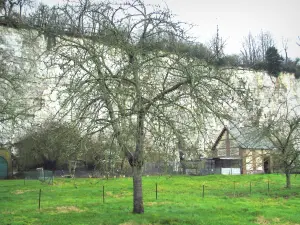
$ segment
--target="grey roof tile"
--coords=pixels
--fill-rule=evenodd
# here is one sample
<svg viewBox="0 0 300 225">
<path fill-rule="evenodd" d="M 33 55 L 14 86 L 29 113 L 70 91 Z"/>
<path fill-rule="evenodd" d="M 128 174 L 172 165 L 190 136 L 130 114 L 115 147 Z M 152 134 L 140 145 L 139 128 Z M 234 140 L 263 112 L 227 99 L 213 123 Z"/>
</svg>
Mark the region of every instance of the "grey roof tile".
<svg viewBox="0 0 300 225">
<path fill-rule="evenodd" d="M 228 130 L 230 134 L 238 143 L 241 148 L 250 149 L 262 149 L 266 150 L 275 149 L 275 148 L 272 142 L 265 136 L 263 131 L 261 129 L 254 127 L 243 127 L 241 128 L 234 128 L 228 129 Z"/>
</svg>

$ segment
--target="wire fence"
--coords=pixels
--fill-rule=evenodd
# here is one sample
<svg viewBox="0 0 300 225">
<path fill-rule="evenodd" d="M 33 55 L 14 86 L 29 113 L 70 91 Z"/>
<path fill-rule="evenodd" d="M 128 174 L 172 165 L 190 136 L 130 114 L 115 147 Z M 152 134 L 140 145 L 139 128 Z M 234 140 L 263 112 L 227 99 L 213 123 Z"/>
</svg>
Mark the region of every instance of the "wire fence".
<svg viewBox="0 0 300 225">
<path fill-rule="evenodd" d="M 53 184 L 54 175 L 53 171 L 47 170 L 43 170 L 43 168 L 39 168 L 36 170 L 32 171 L 28 171 L 24 172 L 24 185 L 26 182 L 26 180 L 38 180 L 42 182 L 45 182 L 49 184 Z"/>
<path fill-rule="evenodd" d="M 53 185 L 48 185 L 45 183 L 39 183 L 35 180 L 28 180 L 23 184 L 21 180 L 12 183 L 8 181 L 0 183 L 0 191 L 1 207 L 5 210 L 26 206 L 34 210 L 39 209 L 55 207 L 60 205 L 67 206 L 74 206 L 78 205 L 87 207 L 104 204 L 110 204 L 124 202 L 131 204 L 133 191 L 132 182 L 132 178 L 122 178 L 106 180 L 104 179 L 61 179 L 54 180 Z M 158 201 L 182 202 L 183 199 L 201 202 L 203 199 L 222 198 L 283 198 L 300 197 L 300 185 L 299 178 L 294 179 L 298 181 L 291 188 L 286 190 L 284 180 L 272 179 L 262 175 L 260 179 L 255 179 L 247 181 L 241 181 L 230 175 L 228 180 L 222 178 L 222 181 L 200 180 L 195 177 L 184 177 L 186 183 L 180 178 L 163 176 L 165 177 L 145 177 L 143 183 L 144 203 Z"/>
</svg>

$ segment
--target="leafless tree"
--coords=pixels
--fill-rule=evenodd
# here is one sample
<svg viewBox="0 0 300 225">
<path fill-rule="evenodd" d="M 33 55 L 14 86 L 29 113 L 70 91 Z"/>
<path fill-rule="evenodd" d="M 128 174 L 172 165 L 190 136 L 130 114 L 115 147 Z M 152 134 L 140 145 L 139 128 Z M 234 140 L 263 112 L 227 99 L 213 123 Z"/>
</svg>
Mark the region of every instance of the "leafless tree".
<svg viewBox="0 0 300 225">
<path fill-rule="evenodd" d="M 281 83 L 278 83 L 272 87 L 262 87 L 263 94 L 264 98 L 261 98 L 261 95 L 253 95 L 249 96 L 249 107 L 246 107 L 243 120 L 244 127 L 249 127 L 249 131 L 255 129 L 255 134 L 258 140 L 262 140 L 262 143 L 266 149 L 269 149 L 267 155 L 264 156 L 270 155 L 273 169 L 283 172 L 286 176 L 286 187 L 291 188 L 291 172 L 297 172 L 300 168 L 300 155 L 299 146 L 300 142 L 299 135 L 300 134 L 299 99 Z M 237 121 L 237 125 L 241 123 L 241 121 Z M 249 142 L 254 141 L 250 139 Z"/>
<path fill-rule="evenodd" d="M 249 33 L 247 37 L 244 38 L 244 40 L 243 45 L 242 43 L 243 48 L 241 51 L 243 62 L 248 66 L 253 65 L 257 60 L 258 56 L 258 52 L 257 45 L 255 39 L 251 33 Z"/>
<path fill-rule="evenodd" d="M 288 62 L 288 52 L 287 54 L 288 46 L 288 39 L 286 39 L 282 38 L 282 45 L 285 55 L 285 64 L 289 63 Z"/>
<path fill-rule="evenodd" d="M 219 27 L 217 25 L 217 30 L 215 36 L 210 40 L 209 45 L 209 49 L 210 49 L 212 53 L 211 60 L 214 61 L 219 61 L 223 56 L 224 58 L 224 50 L 226 43 L 220 35 L 219 31 Z"/>
<path fill-rule="evenodd" d="M 13 131 L 17 131 L 16 127 L 19 127 L 26 123 L 25 121 L 33 119 L 35 113 L 39 108 L 41 101 L 40 90 L 32 88 L 37 86 L 35 78 L 37 65 L 36 65 L 34 53 L 28 58 L 23 53 L 28 50 L 28 52 L 33 53 L 33 47 L 30 52 L 28 48 L 32 47 L 29 35 L 27 35 L 21 32 L 19 33 L 23 40 L 23 49 L 21 50 L 10 45 L 8 40 L 10 32 L 6 33 L 6 28 L 1 27 L 0 50 L 0 131 L 1 129 L 0 136 L 1 142 L 7 142 L 13 134 Z"/>
<path fill-rule="evenodd" d="M 65 25 L 74 28 L 75 33 L 68 35 L 60 29 L 48 28 L 45 32 L 51 31 L 56 37 L 56 44 L 48 53 L 49 67 L 53 66 L 61 69 L 58 79 L 65 87 L 61 96 L 65 96 L 62 106 L 66 113 L 73 112 L 82 123 L 91 125 L 88 131 L 92 133 L 103 132 L 112 132 L 118 144 L 132 167 L 134 192 L 133 201 L 133 213 L 144 213 L 142 186 L 142 167 L 147 153 L 145 149 L 145 141 L 152 137 L 160 123 L 168 126 L 174 137 L 178 136 L 175 131 L 185 128 L 193 132 L 203 125 L 203 119 L 210 114 L 220 118 L 229 118 L 226 110 L 230 105 L 231 97 L 235 91 L 232 82 L 232 71 L 215 68 L 200 60 L 187 57 L 177 51 L 177 43 L 189 40 L 181 23 L 174 21 L 171 12 L 158 6 L 149 6 L 138 0 L 121 4 L 103 3 L 98 4 L 86 1 L 81 1 L 76 5 L 66 5 L 60 8 L 60 12 L 68 15 L 79 8 L 84 9 L 77 11 L 85 13 L 71 15 Z"/>
<path fill-rule="evenodd" d="M 266 53 L 268 49 L 269 48 L 274 46 L 275 44 L 275 43 L 272 36 L 270 32 L 263 31 L 262 30 L 258 36 L 258 40 L 260 52 L 261 52 L 260 56 L 262 61 L 265 61 L 266 59 Z"/>
<path fill-rule="evenodd" d="M 242 59 L 245 65 L 249 66 L 253 66 L 258 63 L 264 62 L 267 49 L 270 47 L 274 46 L 274 41 L 270 33 L 268 32 L 261 31 L 260 35 L 254 36 L 249 32 L 248 36 L 244 38 L 242 45 L 241 55 L 242 53 Z"/>
<path fill-rule="evenodd" d="M 20 71 L 18 69 L 18 64 L 21 63 L 18 59 L 16 59 L 11 51 L 4 48 L 3 44 L 4 40 L 1 39 L 0 52 L 1 53 L 0 60 L 0 74 L 1 86 L 0 97 L 1 95 L 0 102 L 0 124 L 6 121 L 13 120 L 17 117 L 27 113 L 24 111 L 24 107 L 22 107 L 21 98 L 18 102 L 15 97 L 18 95 L 22 95 L 22 85 L 25 78 L 20 75 Z"/>
<path fill-rule="evenodd" d="M 23 9 L 25 6 L 32 7 L 34 3 L 34 0 L 2 0 L 0 3 L 0 8 L 4 10 L 4 15 L 9 18 L 13 15 L 13 12 L 17 12 L 20 18 L 21 18 L 23 10 Z M 18 7 L 18 10 L 16 10 L 16 7 Z"/>
<path fill-rule="evenodd" d="M 300 143 L 300 127 L 299 106 L 293 107 L 286 102 L 285 102 L 279 106 L 277 111 L 274 114 L 270 115 L 268 125 L 264 127 L 264 135 L 266 135 L 273 144 L 276 149 L 276 153 L 273 154 L 274 164 L 285 173 L 286 179 L 286 187 L 291 189 L 291 173 L 296 171 L 300 169 L 300 149 L 299 151 Z"/>
</svg>

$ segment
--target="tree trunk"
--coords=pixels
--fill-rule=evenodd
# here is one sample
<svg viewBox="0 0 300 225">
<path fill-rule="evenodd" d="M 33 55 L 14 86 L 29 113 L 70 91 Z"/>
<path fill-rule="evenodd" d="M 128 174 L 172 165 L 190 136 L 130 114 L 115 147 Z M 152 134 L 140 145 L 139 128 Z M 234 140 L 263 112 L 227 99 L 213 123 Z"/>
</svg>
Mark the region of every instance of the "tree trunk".
<svg viewBox="0 0 300 225">
<path fill-rule="evenodd" d="M 142 190 L 142 168 L 144 159 L 143 155 L 144 147 L 144 125 L 145 115 L 143 111 L 140 111 L 138 115 L 137 122 L 136 144 L 136 148 L 134 154 L 133 153 L 133 158 L 130 164 L 131 164 L 133 171 L 133 189 L 134 193 L 133 200 L 134 210 L 133 208 L 133 213 L 137 213 L 139 214 L 144 213 L 143 199 Z"/>
<path fill-rule="evenodd" d="M 142 168 L 139 166 L 134 166 L 132 167 L 133 171 L 133 188 L 134 192 L 133 201 L 133 213 L 136 213 L 140 214 L 144 213 L 143 199 L 142 184 Z"/>
<path fill-rule="evenodd" d="M 123 171 L 124 171 L 124 165 L 126 157 L 123 157 L 122 160 L 120 167 L 120 172 Z"/>
<path fill-rule="evenodd" d="M 291 174 L 288 172 L 286 172 L 286 188 L 289 188 L 290 190 L 291 186 Z"/>
</svg>

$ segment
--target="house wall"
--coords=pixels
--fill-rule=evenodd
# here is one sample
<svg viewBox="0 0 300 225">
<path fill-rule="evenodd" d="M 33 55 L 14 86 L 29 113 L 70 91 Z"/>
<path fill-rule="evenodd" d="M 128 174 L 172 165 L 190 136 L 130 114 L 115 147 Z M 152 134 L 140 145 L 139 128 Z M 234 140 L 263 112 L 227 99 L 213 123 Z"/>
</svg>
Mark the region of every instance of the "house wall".
<svg viewBox="0 0 300 225">
<path fill-rule="evenodd" d="M 243 167 L 242 165 L 243 170 L 242 174 L 248 174 L 265 173 L 264 162 L 267 157 L 269 160 L 269 172 L 272 172 L 273 165 L 272 162 L 272 158 L 270 154 L 270 151 L 266 150 L 248 149 L 240 149 L 240 154 L 243 159 Z"/>
<path fill-rule="evenodd" d="M 229 133 L 226 129 L 216 147 L 215 154 L 214 152 L 214 157 L 218 157 L 235 156 L 239 156 L 239 148 L 238 144 Z"/>
</svg>

